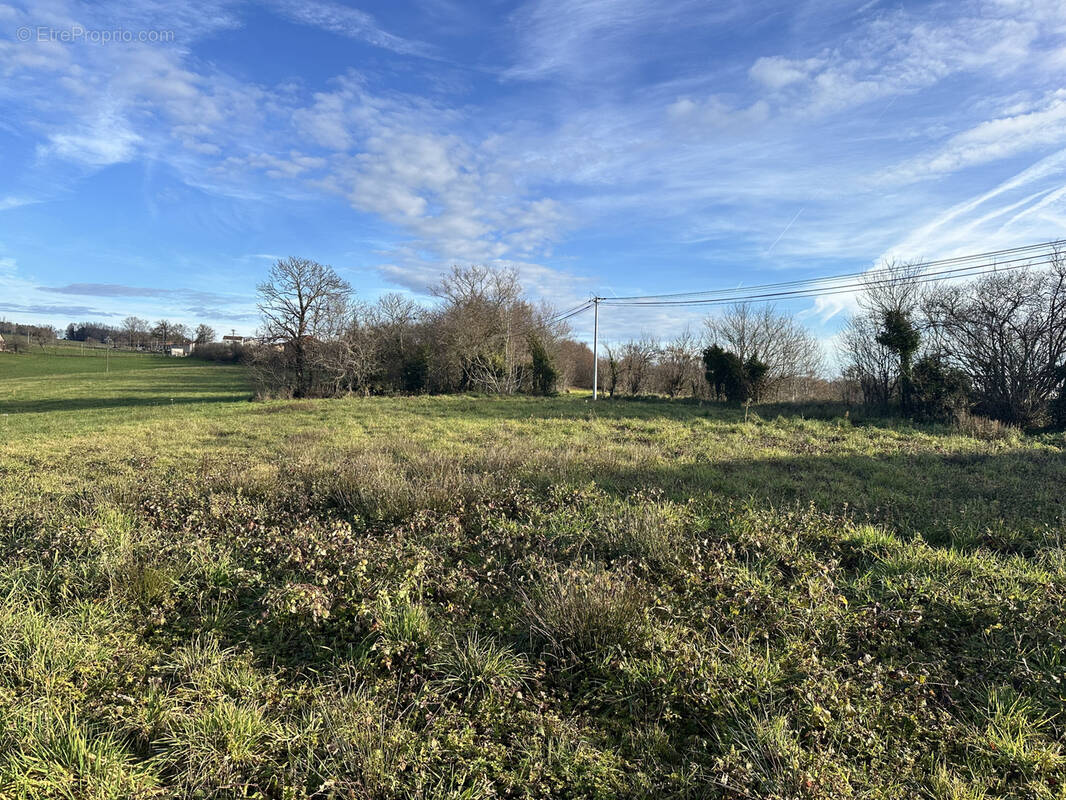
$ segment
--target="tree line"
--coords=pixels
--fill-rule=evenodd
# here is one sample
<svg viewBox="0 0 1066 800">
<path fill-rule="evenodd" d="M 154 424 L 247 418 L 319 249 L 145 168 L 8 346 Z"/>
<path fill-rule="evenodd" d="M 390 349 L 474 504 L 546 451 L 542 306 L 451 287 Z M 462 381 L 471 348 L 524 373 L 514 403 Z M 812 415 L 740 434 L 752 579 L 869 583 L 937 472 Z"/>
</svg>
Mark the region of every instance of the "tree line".
<svg viewBox="0 0 1066 800">
<path fill-rule="evenodd" d="M 251 361 L 262 392 L 303 397 L 345 393 L 474 391 L 507 394 L 522 392 L 549 394 L 567 387 L 592 388 L 593 354 L 587 345 L 569 338 L 566 324 L 556 321 L 551 308 L 528 301 L 514 269 L 493 269 L 481 266 L 454 267 L 430 290 L 439 302 L 426 307 L 398 294 L 386 294 L 375 303 L 359 302 L 349 285 L 329 267 L 307 259 L 293 258 L 277 262 L 258 289 L 262 326 L 260 339 L 269 346 L 255 348 Z M 616 345 L 606 344 L 600 366 L 601 388 L 610 396 L 660 394 L 729 400 L 804 399 L 827 382 L 818 377 L 825 367 L 818 341 L 794 319 L 771 308 L 740 305 L 706 322 L 701 336 L 687 330 L 665 344 L 646 336 Z M 708 381 L 705 342 L 722 342 L 739 364 L 734 381 Z"/>
<path fill-rule="evenodd" d="M 509 394 L 520 392 L 552 393 L 575 377 L 560 371 L 561 356 L 574 345 L 563 341 L 565 329 L 553 321 L 552 309 L 526 300 L 515 270 L 457 266 L 432 289 L 440 303 L 428 308 L 398 294 L 385 294 L 375 303 L 359 302 L 350 286 L 332 268 L 307 259 L 291 258 L 275 263 L 267 280 L 258 286 L 262 346 L 253 349 L 251 361 L 255 378 L 264 392 L 298 397 L 380 392 L 445 392 L 476 391 Z"/>
<path fill-rule="evenodd" d="M 162 351 L 171 346 L 194 344 L 198 346 L 210 345 L 216 341 L 217 335 L 214 329 L 206 324 L 199 324 L 194 328 L 162 318 L 154 323 L 136 316 L 128 316 L 117 326 L 99 322 L 87 321 L 68 324 L 62 332 L 62 338 L 67 341 L 153 351 Z M 54 343 L 60 339 L 60 330 L 53 326 L 12 322 L 0 318 L 0 334 L 9 337 L 12 349 L 30 348 L 33 344 L 41 347 Z"/>
<path fill-rule="evenodd" d="M 850 319 L 841 339 L 844 395 L 880 410 L 895 410 L 914 418 L 945 421 L 967 412 L 1027 428 L 1048 423 L 1066 426 L 1066 256 L 1056 251 L 1045 268 L 992 272 L 969 281 L 937 284 L 922 281 L 921 265 L 898 265 L 887 279 L 870 280 L 859 298 L 860 311 Z"/>
<path fill-rule="evenodd" d="M 876 272 L 859 295 L 859 307 L 839 338 L 840 377 L 826 380 L 827 362 L 820 341 L 795 318 L 769 305 L 738 304 L 706 319 L 698 334 L 688 329 L 665 343 L 650 335 L 605 345 L 599 368 L 600 387 L 609 397 L 654 394 L 735 402 L 793 401 L 835 399 L 927 420 L 948 420 L 968 411 L 1022 427 L 1062 420 L 1066 379 L 1066 260 L 1056 255 L 1048 268 L 988 274 L 967 282 L 923 283 L 921 265 L 900 265 Z M 514 270 L 456 266 L 431 290 L 439 302 L 427 307 L 395 293 L 370 304 L 358 301 L 349 284 L 328 267 L 307 259 L 292 258 L 275 263 L 267 280 L 258 287 L 264 346 L 255 348 L 251 361 L 261 388 L 267 393 L 306 396 L 386 392 L 432 392 L 551 393 L 566 387 L 592 388 L 593 356 L 587 345 L 573 340 L 549 307 L 528 301 Z"/>
<path fill-rule="evenodd" d="M 64 338 L 69 341 L 108 343 L 118 346 L 151 350 L 160 350 L 173 345 L 185 345 L 191 343 L 199 345 L 211 343 L 217 338 L 215 330 L 210 325 L 202 324 L 193 329 L 184 324 L 164 319 L 152 323 L 137 316 L 128 316 L 117 326 L 94 322 L 69 323 L 65 329 Z"/>
<path fill-rule="evenodd" d="M 58 335 L 56 330 L 53 326 L 22 323 L 17 323 L 0 317 L 0 336 L 5 337 L 5 348 L 16 352 L 36 346 L 43 346 L 55 341 Z"/>
<path fill-rule="evenodd" d="M 636 396 L 644 394 L 663 394 L 670 397 L 686 396 L 732 402 L 794 401 L 828 397 L 832 385 L 823 376 L 826 371 L 826 360 L 819 340 L 791 316 L 770 305 L 736 304 L 704 320 L 699 334 L 687 328 L 666 343 L 647 335 L 617 344 L 606 343 L 600 369 L 601 387 L 609 396 Z"/>
</svg>

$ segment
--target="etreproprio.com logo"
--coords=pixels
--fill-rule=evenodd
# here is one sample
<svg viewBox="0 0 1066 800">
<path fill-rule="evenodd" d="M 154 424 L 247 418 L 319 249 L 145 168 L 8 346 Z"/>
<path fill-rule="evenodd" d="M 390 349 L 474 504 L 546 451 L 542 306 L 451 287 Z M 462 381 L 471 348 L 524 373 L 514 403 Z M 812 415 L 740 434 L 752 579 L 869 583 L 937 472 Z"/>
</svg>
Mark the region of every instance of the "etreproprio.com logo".
<svg viewBox="0 0 1066 800">
<path fill-rule="evenodd" d="M 123 43 L 169 43 L 175 40 L 174 30 L 131 30 L 123 28 L 111 29 L 100 29 L 86 28 L 76 23 L 68 27 L 62 28 L 47 26 L 24 26 L 17 29 L 16 37 L 19 42 L 50 42 L 69 43 L 86 42 L 96 44 Z"/>
</svg>

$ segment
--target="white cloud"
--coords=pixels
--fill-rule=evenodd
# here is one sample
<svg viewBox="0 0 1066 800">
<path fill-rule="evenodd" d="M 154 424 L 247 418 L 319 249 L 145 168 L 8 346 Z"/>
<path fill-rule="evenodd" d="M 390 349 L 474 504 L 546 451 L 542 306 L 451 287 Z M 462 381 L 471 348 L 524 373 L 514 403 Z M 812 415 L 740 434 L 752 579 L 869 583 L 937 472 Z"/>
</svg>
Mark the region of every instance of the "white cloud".
<svg viewBox="0 0 1066 800">
<path fill-rule="evenodd" d="M 749 75 L 755 80 L 772 89 L 779 89 L 805 79 L 824 62 L 818 59 L 793 60 L 778 56 L 772 57 L 762 57 L 756 60 L 749 70 Z"/>
<path fill-rule="evenodd" d="M 315 93 L 312 104 L 293 113 L 297 128 L 320 144 L 336 151 L 329 158 L 329 167 L 315 185 L 345 196 L 354 208 L 375 215 L 397 226 L 412 238 L 402 246 L 423 253 L 431 253 L 442 263 L 453 261 L 488 261 L 501 258 L 526 259 L 546 252 L 566 221 L 565 211 L 558 201 L 529 194 L 515 182 L 522 165 L 511 158 L 506 140 L 495 134 L 483 142 L 461 134 L 466 116 L 416 98 L 374 95 L 359 76 L 348 75 L 338 81 L 336 91 Z M 390 274 L 410 261 L 399 257 L 400 265 L 389 267 Z"/>
<path fill-rule="evenodd" d="M 256 153 L 243 157 L 233 157 L 226 159 L 225 166 L 241 166 L 261 170 L 269 177 L 281 180 L 297 178 L 310 172 L 318 172 L 328 164 L 327 159 L 322 157 L 306 155 L 292 149 L 289 153 L 279 156 L 267 153 Z"/>
<path fill-rule="evenodd" d="M 493 164 L 482 159 L 477 150 L 451 135 L 383 131 L 367 141 L 364 151 L 348 160 L 335 180 L 356 208 L 379 215 L 413 233 L 417 247 L 437 253 L 442 259 L 471 261 L 528 256 L 544 250 L 556 236 L 564 216 L 558 204 L 550 199 L 522 198 L 507 175 L 494 171 Z"/>
<path fill-rule="evenodd" d="M 720 98 L 713 96 L 702 101 L 696 101 L 688 97 L 680 98 L 669 106 L 667 110 L 670 118 L 676 122 L 692 125 L 702 129 L 710 128 L 725 131 L 745 131 L 767 121 L 770 116 L 770 105 L 764 100 L 758 100 L 744 108 L 735 108 Z"/>
<path fill-rule="evenodd" d="M 514 21 L 522 45 L 521 60 L 507 72 L 510 77 L 525 79 L 539 79 L 556 73 L 575 74 L 575 66 L 583 64 L 588 71 L 603 69 L 603 63 L 589 57 L 589 41 L 596 38 L 598 53 L 609 53 L 612 43 L 617 48 L 628 30 L 643 27 L 643 22 L 662 11 L 653 6 L 636 0 L 540 0 L 529 4 L 515 15 Z M 622 54 L 620 46 L 611 61 L 617 61 Z"/>
<path fill-rule="evenodd" d="M 900 10 L 878 14 L 836 43 L 808 59 L 792 59 L 781 56 L 761 56 L 750 66 L 749 75 L 770 89 L 788 95 L 783 101 L 798 113 L 825 114 L 849 109 L 877 100 L 918 92 L 954 75 L 970 73 L 984 77 L 1016 71 L 1032 59 L 1045 26 L 1066 21 L 1066 7 L 1055 8 L 1034 3 L 1023 9 L 1002 3 L 986 3 L 972 0 L 951 4 L 933 4 L 918 11 Z"/>
<path fill-rule="evenodd" d="M 1061 235 L 1061 226 L 1056 220 L 1066 208 L 1061 189 L 1066 178 L 1066 148 L 1042 159 L 988 190 L 952 206 L 924 224 L 915 227 L 886 252 L 886 256 L 903 259 L 948 257 L 1032 243 L 1056 238 Z M 1015 212 L 1005 220 L 1001 218 L 1009 212 Z"/>
<path fill-rule="evenodd" d="M 511 23 L 516 37 L 515 62 L 504 74 L 510 78 L 524 80 L 560 79 L 569 81 L 590 82 L 606 76 L 615 79 L 665 51 L 657 50 L 656 39 L 681 21 L 692 29 L 711 29 L 728 21 L 759 13 L 759 3 L 712 4 L 694 0 L 661 0 L 651 3 L 641 0 L 530 0 L 512 16 Z"/>
<path fill-rule="evenodd" d="M 140 136 L 128 128 L 124 120 L 112 113 L 105 112 L 96 119 L 73 131 L 52 133 L 49 137 L 49 143 L 42 152 L 51 152 L 63 158 L 96 167 L 102 167 L 131 160 L 136 152 L 137 146 L 142 140 Z"/>
</svg>

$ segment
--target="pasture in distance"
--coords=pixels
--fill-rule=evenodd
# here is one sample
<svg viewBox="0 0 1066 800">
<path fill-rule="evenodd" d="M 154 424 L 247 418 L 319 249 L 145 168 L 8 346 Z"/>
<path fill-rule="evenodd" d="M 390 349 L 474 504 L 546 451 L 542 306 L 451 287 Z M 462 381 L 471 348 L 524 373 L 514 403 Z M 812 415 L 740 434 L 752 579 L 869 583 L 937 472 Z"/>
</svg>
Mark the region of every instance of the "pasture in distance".
<svg viewBox="0 0 1066 800">
<path fill-rule="evenodd" d="M 0 795 L 14 797 L 545 797 L 902 798 L 1062 797 L 1066 778 L 1064 739 L 1066 454 L 1062 435 L 914 426 L 897 420 L 853 419 L 837 408 L 732 407 L 654 400 L 592 402 L 582 393 L 553 398 L 441 396 L 254 402 L 243 369 L 144 355 L 116 356 L 105 373 L 100 356 L 0 355 L 0 734 Z"/>
</svg>

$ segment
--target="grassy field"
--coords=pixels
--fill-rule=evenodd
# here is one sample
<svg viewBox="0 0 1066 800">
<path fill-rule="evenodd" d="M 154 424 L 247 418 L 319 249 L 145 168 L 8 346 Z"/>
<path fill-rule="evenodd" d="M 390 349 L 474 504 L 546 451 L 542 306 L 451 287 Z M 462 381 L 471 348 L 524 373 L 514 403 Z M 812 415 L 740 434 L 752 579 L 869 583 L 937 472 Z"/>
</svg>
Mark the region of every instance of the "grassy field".
<svg viewBox="0 0 1066 800">
<path fill-rule="evenodd" d="M 485 797 L 1066 798 L 1066 619 L 1066 443 L 1061 435 L 1023 436 L 1009 430 L 922 428 L 891 420 L 855 420 L 832 408 L 727 408 L 667 401 L 592 402 L 584 395 L 543 398 L 436 397 L 254 402 L 241 369 L 133 354 L 102 374 L 98 357 L 0 356 L 0 797 L 480 798 Z"/>
</svg>

